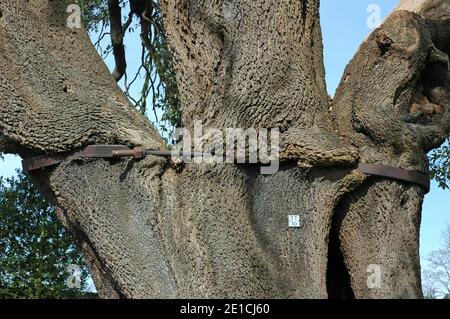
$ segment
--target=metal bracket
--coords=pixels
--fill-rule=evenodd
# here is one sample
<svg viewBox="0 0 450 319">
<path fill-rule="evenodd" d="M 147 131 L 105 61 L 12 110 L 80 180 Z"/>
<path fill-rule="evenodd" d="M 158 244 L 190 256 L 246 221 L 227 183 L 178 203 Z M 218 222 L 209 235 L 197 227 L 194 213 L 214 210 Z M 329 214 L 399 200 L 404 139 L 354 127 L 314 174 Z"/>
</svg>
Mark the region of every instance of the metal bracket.
<svg viewBox="0 0 450 319">
<path fill-rule="evenodd" d="M 123 145 L 91 145 L 80 151 L 70 153 L 66 153 L 54 155 L 46 155 L 38 156 L 28 159 L 22 160 L 22 166 L 25 171 L 32 171 L 56 165 L 69 160 L 96 158 L 112 158 L 131 157 L 137 159 L 142 159 L 149 155 L 164 157 L 171 157 L 173 154 L 169 151 L 162 151 L 145 149 L 141 147 L 137 147 L 132 149 Z M 357 170 L 367 175 L 389 178 L 408 182 L 422 186 L 428 194 L 430 188 L 430 179 L 428 175 L 415 171 L 390 166 L 362 163 L 358 163 Z M 203 156 L 199 153 L 181 153 L 176 155 L 182 157 L 192 157 Z"/>
<path fill-rule="evenodd" d="M 112 158 L 116 157 L 113 152 L 125 151 L 129 151 L 131 149 L 129 147 L 121 145 L 92 145 L 87 147 L 80 151 L 68 153 L 64 153 L 53 155 L 44 155 L 38 156 L 28 159 L 22 160 L 22 166 L 24 171 L 32 171 L 56 165 L 69 160 L 83 159 L 94 158 Z"/>
</svg>

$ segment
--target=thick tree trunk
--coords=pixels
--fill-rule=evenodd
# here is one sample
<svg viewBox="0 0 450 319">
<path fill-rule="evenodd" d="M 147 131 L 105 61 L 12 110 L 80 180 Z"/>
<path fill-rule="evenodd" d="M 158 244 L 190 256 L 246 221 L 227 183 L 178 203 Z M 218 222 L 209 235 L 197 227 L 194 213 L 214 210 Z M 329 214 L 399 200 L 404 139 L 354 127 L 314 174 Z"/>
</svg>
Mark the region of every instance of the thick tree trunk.
<svg viewBox="0 0 450 319">
<path fill-rule="evenodd" d="M 191 129 L 197 119 L 207 128 L 280 128 L 282 137 L 281 168 L 274 175 L 260 175 L 258 165 L 230 165 L 187 164 L 181 169 L 160 158 L 150 157 L 144 160 L 99 160 L 69 161 L 34 174 L 45 193 L 58 207 L 59 216 L 74 235 L 92 269 L 99 294 L 104 297 L 256 297 L 320 298 L 333 297 L 421 297 L 418 245 L 422 189 L 408 183 L 378 178 L 368 178 L 354 169 L 358 160 L 426 171 L 426 151 L 438 145 L 449 132 L 448 1 L 414 1 L 415 5 L 396 12 L 366 40 L 349 66 L 332 105 L 325 88 L 318 0 L 300 1 L 247 1 L 161 0 L 168 37 L 174 55 L 185 126 Z M 27 157 L 38 154 L 71 151 L 90 144 L 112 143 L 163 149 L 164 145 L 153 127 L 130 106 L 82 30 L 74 31 L 66 27 L 66 1 L 38 1 L 0 0 L 0 150 Z M 381 286 L 368 289 L 368 266 L 374 264 L 382 269 Z M 287 216 L 293 214 L 300 215 L 300 229 L 287 228 Z"/>
<path fill-rule="evenodd" d="M 360 149 L 361 161 L 428 172 L 427 151 L 442 144 L 450 129 L 449 95 L 450 1 L 403 1 L 397 9 L 361 46 L 346 70 L 333 102 L 332 109 L 336 126 L 341 136 Z M 419 247 L 419 232 L 423 192 L 418 186 L 381 179 L 372 179 L 343 198 L 336 211 L 337 229 L 345 263 L 350 274 L 352 287 L 356 297 L 421 297 Z M 370 265 L 377 265 L 382 273 L 380 289 L 369 289 L 367 283 L 367 270 Z M 402 10 L 412 10 L 424 14 L 422 16 Z"/>
</svg>

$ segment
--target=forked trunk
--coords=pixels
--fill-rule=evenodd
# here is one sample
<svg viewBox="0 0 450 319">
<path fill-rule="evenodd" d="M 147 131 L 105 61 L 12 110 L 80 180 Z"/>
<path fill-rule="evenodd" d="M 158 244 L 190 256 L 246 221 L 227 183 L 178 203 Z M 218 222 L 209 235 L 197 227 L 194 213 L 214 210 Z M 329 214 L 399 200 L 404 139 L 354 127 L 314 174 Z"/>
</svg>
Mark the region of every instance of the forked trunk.
<svg viewBox="0 0 450 319">
<path fill-rule="evenodd" d="M 279 128 L 281 135 L 280 169 L 272 175 L 260 175 L 260 164 L 189 164 L 178 166 L 162 158 L 150 157 L 143 160 L 74 160 L 34 173 L 33 177 L 56 206 L 61 219 L 74 235 L 92 269 L 96 286 L 102 297 L 154 298 L 185 297 L 196 298 L 229 297 L 274 298 L 381 297 L 421 297 L 419 257 L 418 253 L 420 214 L 424 191 L 420 186 L 390 179 L 368 177 L 355 169 L 359 161 L 427 172 L 426 152 L 438 145 L 449 133 L 449 1 L 406 1 L 365 41 L 348 67 L 333 103 L 327 94 L 325 85 L 318 0 L 247 0 L 160 0 L 167 34 L 174 57 L 185 126 L 192 130 L 196 123 L 223 131 L 229 128 Z M 66 25 L 67 1 L 35 0 L 0 0 L 0 150 L 28 157 L 76 150 L 91 144 L 118 144 L 164 149 L 164 143 L 155 130 L 129 103 L 117 86 L 83 30 L 70 30 Z M 288 215 L 300 215 L 300 228 L 288 228 Z M 380 277 L 374 286 L 367 281 L 380 270 Z M 213 146 L 213 141 L 206 139 L 203 146 Z"/>
</svg>

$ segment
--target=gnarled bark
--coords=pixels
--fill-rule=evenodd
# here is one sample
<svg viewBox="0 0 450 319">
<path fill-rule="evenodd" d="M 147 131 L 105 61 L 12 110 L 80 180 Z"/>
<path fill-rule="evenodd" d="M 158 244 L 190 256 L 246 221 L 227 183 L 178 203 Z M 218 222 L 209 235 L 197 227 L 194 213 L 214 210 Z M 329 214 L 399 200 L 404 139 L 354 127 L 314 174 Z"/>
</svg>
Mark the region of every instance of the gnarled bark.
<svg viewBox="0 0 450 319">
<path fill-rule="evenodd" d="M 450 51 L 450 6 L 448 1 L 414 1 L 404 1 L 361 46 L 347 68 L 332 105 L 336 126 L 341 136 L 357 147 L 363 162 L 384 164 L 428 173 L 427 152 L 443 143 L 450 130 L 450 111 L 449 107 L 450 77 L 449 55 Z M 371 178 L 360 187 L 343 198 L 337 209 L 335 236 L 339 238 L 345 264 L 350 274 L 351 284 L 356 297 L 422 297 L 420 277 L 419 234 L 421 211 L 424 192 L 417 186 L 387 180 Z M 370 265 L 376 265 L 381 272 L 381 288 L 369 289 L 367 282 L 367 270 Z M 421 15 L 403 9 L 413 10 Z"/>
<path fill-rule="evenodd" d="M 153 157 L 142 160 L 98 160 L 68 161 L 32 175 L 59 210 L 59 216 L 72 232 L 91 266 L 99 293 L 102 297 L 254 297 L 325 298 L 329 296 L 384 297 L 421 297 L 418 251 L 418 231 L 423 191 L 417 186 L 398 181 L 369 178 L 353 169 L 358 160 L 426 171 L 425 152 L 439 143 L 448 133 L 448 75 L 442 66 L 448 56 L 448 33 L 435 31 L 441 26 L 448 26 L 448 1 L 415 1 L 419 6 L 395 13 L 367 39 L 348 68 L 332 106 L 325 87 L 319 19 L 319 1 L 245 1 L 161 0 L 169 42 L 173 52 L 186 127 L 191 128 L 197 119 L 207 128 L 280 128 L 282 133 L 282 164 L 279 172 L 268 176 L 260 175 L 258 165 L 228 165 L 186 164 L 180 169 L 168 161 Z M 161 149 L 165 146 L 153 127 L 128 104 L 82 30 L 72 31 L 65 26 L 66 1 L 41 1 L 0 0 L 0 96 L 0 150 L 24 156 L 69 151 L 94 143 L 117 143 Z M 368 264 L 379 264 L 383 270 L 382 289 L 368 289 L 366 284 Z M 293 229 L 286 227 L 289 214 L 300 214 L 301 228 Z"/>
</svg>

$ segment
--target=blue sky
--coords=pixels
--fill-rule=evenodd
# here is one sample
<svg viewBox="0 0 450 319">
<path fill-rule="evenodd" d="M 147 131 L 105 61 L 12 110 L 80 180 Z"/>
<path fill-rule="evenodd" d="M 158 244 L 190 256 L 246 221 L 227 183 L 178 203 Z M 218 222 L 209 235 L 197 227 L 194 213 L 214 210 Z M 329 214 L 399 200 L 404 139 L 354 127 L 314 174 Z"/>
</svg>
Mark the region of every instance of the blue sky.
<svg viewBox="0 0 450 319">
<path fill-rule="evenodd" d="M 361 43 L 371 31 L 367 24 L 367 20 L 371 13 L 367 11 L 370 5 L 377 4 L 381 10 L 382 17 L 384 17 L 398 4 L 399 0 L 347 0 L 343 1 L 331 0 L 322 0 L 321 9 L 321 20 L 324 36 L 326 76 L 329 94 L 333 95 L 346 65 L 352 57 Z M 431 191 L 426 197 L 424 205 L 421 232 L 421 243 L 420 248 L 422 260 L 433 250 L 438 249 L 442 242 L 442 233 L 450 220 L 450 191 L 440 190 L 434 182 Z M 140 50 L 134 47 L 138 40 L 138 36 L 132 36 L 127 39 L 126 45 L 129 50 L 128 60 L 129 70 L 135 69 L 139 62 Z M 20 158 L 8 155 L 4 161 L 0 161 L 0 176 L 14 176 L 15 169 L 20 167 Z M 107 64 L 111 67 L 111 59 L 107 59 Z"/>
</svg>

